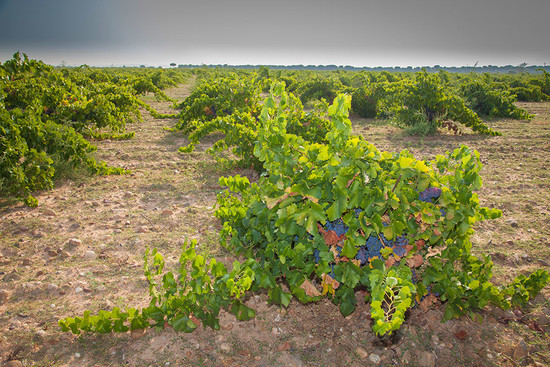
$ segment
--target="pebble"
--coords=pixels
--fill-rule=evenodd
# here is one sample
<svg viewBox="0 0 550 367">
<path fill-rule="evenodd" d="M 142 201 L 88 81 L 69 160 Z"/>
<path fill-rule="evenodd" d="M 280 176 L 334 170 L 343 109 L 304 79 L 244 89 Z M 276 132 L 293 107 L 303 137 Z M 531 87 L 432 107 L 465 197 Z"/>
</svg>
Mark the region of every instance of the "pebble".
<svg viewBox="0 0 550 367">
<path fill-rule="evenodd" d="M 82 245 L 82 241 L 80 239 L 74 238 L 70 238 L 68 242 L 68 245 L 76 247 Z"/>
<path fill-rule="evenodd" d="M 381 359 L 382 358 L 378 355 L 374 353 L 373 353 L 369 355 L 369 361 L 376 364 L 380 363 Z"/>
<path fill-rule="evenodd" d="M 47 252 L 48 256 L 52 257 L 56 257 L 58 254 L 59 253 L 55 250 L 51 249 L 47 249 Z"/>
<path fill-rule="evenodd" d="M 361 347 L 357 347 L 355 350 L 355 354 L 360 358 L 363 359 L 367 358 L 369 355 L 369 354 L 365 349 Z"/>
<path fill-rule="evenodd" d="M 171 210 L 167 209 L 163 211 L 162 210 L 161 216 L 164 217 L 169 217 L 173 215 L 175 213 Z"/>
<path fill-rule="evenodd" d="M 234 326 L 234 323 L 230 322 L 226 322 L 228 323 L 222 323 L 221 325 L 221 329 L 224 330 L 232 330 Z"/>
<path fill-rule="evenodd" d="M 123 197 L 125 198 L 129 198 L 133 196 L 133 193 L 128 191 L 127 193 L 126 191 Z"/>
<path fill-rule="evenodd" d="M 47 334 L 45 330 L 38 330 L 35 334 L 35 336 L 39 339 L 43 339 L 45 338 Z"/>
<path fill-rule="evenodd" d="M 73 355 L 77 358 L 80 358 L 81 357 L 80 353 L 76 353 Z"/>
<path fill-rule="evenodd" d="M 142 226 L 137 229 L 137 233 L 147 233 L 149 231 L 146 227 Z"/>
<path fill-rule="evenodd" d="M 418 366 L 421 367 L 435 367 L 436 365 L 436 358 L 434 354 L 430 352 L 426 351 L 424 351 L 420 353 L 418 361 Z"/>
<path fill-rule="evenodd" d="M 529 355 L 529 349 L 527 345 L 523 339 L 521 339 L 514 349 L 513 356 L 514 360 L 518 361 L 522 359 L 523 359 Z"/>
<path fill-rule="evenodd" d="M 95 260 L 97 258 L 97 254 L 93 251 L 91 250 L 84 252 L 84 258 L 88 260 Z"/>
<path fill-rule="evenodd" d="M 50 208 L 46 208 L 44 211 L 44 214 L 47 216 L 57 216 L 57 213 L 51 209 Z"/>
<path fill-rule="evenodd" d="M 54 284 L 48 284 L 47 286 L 47 290 L 50 292 L 55 292 L 59 290 L 58 286 Z"/>
<path fill-rule="evenodd" d="M 9 273 L 5 275 L 3 279 L 6 282 L 13 281 L 17 281 L 21 279 L 21 278 L 18 274 L 14 273 Z"/>
<path fill-rule="evenodd" d="M 32 263 L 30 259 L 26 258 L 27 259 L 23 259 L 22 264 L 24 266 L 30 266 Z"/>
<path fill-rule="evenodd" d="M 4 367 L 23 367 L 23 365 L 21 361 L 17 360 L 11 360 L 4 364 Z"/>
<path fill-rule="evenodd" d="M 230 353 L 232 349 L 231 345 L 229 343 L 223 342 L 225 343 L 221 343 L 219 347 L 220 350 L 225 353 Z"/>
<path fill-rule="evenodd" d="M 11 321 L 8 328 L 11 330 L 17 329 L 21 327 L 21 322 L 18 320 L 15 319 Z"/>
<path fill-rule="evenodd" d="M 272 334 L 277 335 L 279 332 L 277 327 L 273 327 L 271 331 Z"/>
<path fill-rule="evenodd" d="M 9 300 L 11 295 L 10 294 L 7 290 L 0 289 L 0 305 L 6 304 L 8 300 Z"/>
<path fill-rule="evenodd" d="M 144 336 L 146 332 L 146 329 L 135 329 L 131 331 L 131 335 L 132 339 L 138 339 Z"/>
<path fill-rule="evenodd" d="M 81 287 L 76 287 L 75 289 L 75 293 L 78 294 L 84 291 L 83 290 Z"/>
<path fill-rule="evenodd" d="M 508 225 L 509 224 L 512 228 L 517 228 L 518 226 L 518 222 L 516 220 L 512 219 L 506 221 Z"/>
<path fill-rule="evenodd" d="M 79 223 L 75 223 L 71 225 L 70 225 L 67 230 L 68 232 L 72 232 L 76 231 L 81 228 L 81 225 Z"/>
<path fill-rule="evenodd" d="M 277 347 L 277 351 L 287 351 L 291 350 L 292 347 L 290 343 L 288 342 L 284 342 Z"/>
</svg>

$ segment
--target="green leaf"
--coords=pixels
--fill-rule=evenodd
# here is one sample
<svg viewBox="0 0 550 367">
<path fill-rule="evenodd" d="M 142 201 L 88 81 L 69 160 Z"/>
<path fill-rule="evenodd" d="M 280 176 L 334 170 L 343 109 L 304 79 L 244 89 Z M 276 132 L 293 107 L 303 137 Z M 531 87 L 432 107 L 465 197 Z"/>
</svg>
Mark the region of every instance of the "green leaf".
<svg viewBox="0 0 550 367">
<path fill-rule="evenodd" d="M 357 247 L 355 245 L 353 240 L 349 239 L 347 239 L 344 244 L 341 254 L 349 259 L 354 259 L 358 251 Z"/>
<path fill-rule="evenodd" d="M 173 327 L 175 331 L 182 331 L 188 333 L 193 332 L 196 328 L 197 327 L 192 320 L 190 320 L 189 316 L 184 314 L 175 318 L 169 322 L 172 327 Z"/>
<path fill-rule="evenodd" d="M 269 291 L 269 296 L 270 302 L 287 307 L 290 303 L 292 296 L 292 295 L 283 291 L 282 290 L 279 286 L 277 286 Z"/>
<path fill-rule="evenodd" d="M 355 310 L 356 306 L 356 301 L 355 304 L 352 300 L 348 299 L 340 303 L 339 309 L 340 309 L 341 314 L 345 317 L 351 314 Z"/>
<path fill-rule="evenodd" d="M 386 239 L 391 240 L 394 238 L 394 234 L 393 229 L 391 226 L 387 226 L 383 228 L 383 233 Z"/>
<path fill-rule="evenodd" d="M 230 310 L 237 318 L 238 320 L 243 321 L 251 319 L 255 317 L 255 311 L 240 302 L 236 301 L 237 302 L 234 302 Z"/>
<path fill-rule="evenodd" d="M 334 187 L 332 191 L 333 193 L 333 199 L 334 201 L 327 211 L 327 215 L 331 221 L 335 220 L 342 215 L 342 214 L 347 208 L 347 202 L 348 200 L 347 191 L 337 187 Z"/>
<path fill-rule="evenodd" d="M 417 186 L 417 190 L 418 192 L 422 192 L 428 188 L 430 184 L 430 177 L 424 177 L 420 179 Z"/>
<path fill-rule="evenodd" d="M 349 288 L 353 289 L 356 287 L 360 280 L 360 274 L 359 270 L 354 264 L 350 263 L 345 263 L 345 266 L 343 263 L 343 270 L 341 283 L 343 283 L 349 287 Z"/>
</svg>

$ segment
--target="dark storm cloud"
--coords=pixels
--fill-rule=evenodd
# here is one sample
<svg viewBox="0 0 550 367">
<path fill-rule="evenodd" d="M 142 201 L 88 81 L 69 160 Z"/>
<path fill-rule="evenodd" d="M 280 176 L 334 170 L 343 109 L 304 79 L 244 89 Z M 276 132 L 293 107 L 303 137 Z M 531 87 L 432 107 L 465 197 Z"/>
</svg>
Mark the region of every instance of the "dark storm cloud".
<svg viewBox="0 0 550 367">
<path fill-rule="evenodd" d="M 550 11 L 550 0 L 463 0 L 459 1 L 437 0 L 393 0 L 377 1 L 355 0 L 288 0 L 272 1 L 250 0 L 204 0 L 194 1 L 172 0 L 94 0 L 0 0 L 0 57 L 5 57 L 6 50 L 12 47 L 48 50 L 79 50 L 80 60 L 86 56 L 94 59 L 80 61 L 91 63 L 103 57 L 102 65 L 115 62 L 160 64 L 174 61 L 181 63 L 265 63 L 292 63 L 374 65 L 380 64 L 403 65 L 457 65 L 481 60 L 481 64 L 522 62 L 537 63 L 550 62 L 550 22 L 545 21 Z"/>
</svg>

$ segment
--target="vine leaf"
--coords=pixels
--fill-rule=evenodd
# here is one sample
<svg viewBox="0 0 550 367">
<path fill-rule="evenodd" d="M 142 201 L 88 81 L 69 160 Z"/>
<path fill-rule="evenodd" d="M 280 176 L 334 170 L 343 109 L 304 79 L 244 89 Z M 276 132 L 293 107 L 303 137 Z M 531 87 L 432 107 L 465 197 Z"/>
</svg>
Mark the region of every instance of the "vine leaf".
<svg viewBox="0 0 550 367">
<path fill-rule="evenodd" d="M 341 241 L 344 237 L 346 235 L 342 234 L 341 236 L 338 236 L 334 230 L 328 230 L 330 231 L 326 231 L 323 233 L 323 237 L 327 246 L 331 246 L 336 244 Z"/>
<path fill-rule="evenodd" d="M 407 259 L 407 265 L 412 268 L 416 268 L 421 266 L 422 265 L 424 261 L 422 255 L 418 254 L 414 254 L 410 259 Z"/>
<path fill-rule="evenodd" d="M 430 293 L 419 302 L 419 306 L 421 310 L 425 312 L 429 310 L 433 305 L 437 304 L 437 298 L 434 294 Z"/>
<path fill-rule="evenodd" d="M 304 290 L 307 296 L 312 297 L 316 297 L 321 296 L 321 292 L 318 291 L 316 287 L 312 284 L 310 280 L 307 279 L 301 284 L 300 288 Z"/>
<path fill-rule="evenodd" d="M 336 289 L 338 289 L 340 285 L 340 283 L 327 274 L 323 274 L 322 289 L 322 294 L 324 295 L 328 293 L 334 295 Z"/>
</svg>

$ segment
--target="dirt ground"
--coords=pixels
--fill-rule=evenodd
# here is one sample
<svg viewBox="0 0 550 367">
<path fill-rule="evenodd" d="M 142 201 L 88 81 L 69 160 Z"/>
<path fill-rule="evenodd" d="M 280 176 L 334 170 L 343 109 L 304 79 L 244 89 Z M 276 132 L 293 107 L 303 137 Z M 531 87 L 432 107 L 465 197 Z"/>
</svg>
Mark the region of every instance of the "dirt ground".
<svg viewBox="0 0 550 367">
<path fill-rule="evenodd" d="M 445 305 L 438 305 L 425 313 L 417 308 L 411 310 L 405 323 L 394 338 L 381 340 L 372 333 L 369 307 L 364 301 L 365 294 L 358 292 L 358 308 L 345 319 L 329 300 L 304 306 L 294 299 L 288 309 L 266 304 L 267 294 L 252 294 L 246 303 L 257 311 L 255 320 L 240 323 L 230 314 L 222 313 L 221 331 L 199 328 L 191 334 L 177 333 L 169 328 L 158 331 L 151 329 L 144 334 L 74 335 L 62 332 L 56 323 L 60 318 L 80 316 L 84 311 L 145 306 L 149 303 L 147 284 L 142 272 L 145 247 L 156 248 L 164 255 L 168 266 L 175 266 L 186 237 L 198 239 L 201 251 L 229 264 L 235 259 L 218 244 L 219 223 L 213 216 L 219 176 L 239 173 L 256 181 L 256 172 L 218 164 L 204 150 L 215 141 L 215 136 L 191 154 L 181 154 L 176 150 L 187 142 L 180 133 L 167 130 L 176 121 L 154 119 L 144 112 L 144 122 L 129 127 L 137 135 L 130 141 L 98 141 L 98 157 L 113 165 L 131 169 L 131 175 L 99 177 L 77 175 L 59 182 L 56 189 L 38 194 L 39 206 L 33 209 L 14 202 L 0 202 L 0 364 L 11 361 L 11 366 L 173 366 L 186 365 L 209 366 L 335 366 L 393 365 L 432 366 L 550 365 L 550 292 L 548 287 L 528 306 L 521 310 L 505 311 L 488 308 L 479 313 L 482 323 L 465 318 L 440 323 Z M 483 163 L 484 188 L 478 192 L 483 205 L 503 209 L 503 218 L 477 225 L 474 241 L 476 254 L 491 254 L 495 265 L 496 282 L 503 283 L 539 267 L 550 268 L 550 103 L 527 103 L 521 105 L 537 116 L 530 122 L 495 120 L 487 123 L 504 135 L 500 137 L 456 136 L 443 133 L 427 138 L 409 137 L 396 128 L 380 121 L 353 118 L 355 132 L 364 136 L 382 150 L 396 151 L 407 149 L 425 160 L 464 144 L 479 150 Z M 190 85 L 166 92 L 181 101 L 190 93 Z M 171 112 L 170 105 L 145 98 L 161 112 Z"/>
</svg>

